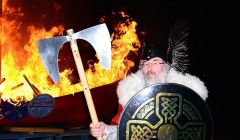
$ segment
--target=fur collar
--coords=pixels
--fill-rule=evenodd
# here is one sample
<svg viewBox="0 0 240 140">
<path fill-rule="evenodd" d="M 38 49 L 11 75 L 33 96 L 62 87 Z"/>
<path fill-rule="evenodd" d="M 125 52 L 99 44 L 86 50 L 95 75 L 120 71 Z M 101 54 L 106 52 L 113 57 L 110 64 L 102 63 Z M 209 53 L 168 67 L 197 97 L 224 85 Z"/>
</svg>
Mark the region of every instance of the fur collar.
<svg viewBox="0 0 240 140">
<path fill-rule="evenodd" d="M 141 70 L 139 70 L 135 73 L 133 73 L 129 75 L 124 79 L 119 82 L 117 89 L 117 94 L 119 99 L 119 103 L 124 107 L 131 98 L 138 92 L 145 87 L 144 75 L 143 74 Z M 202 81 L 197 77 L 189 74 L 188 73 L 184 74 L 181 73 L 176 71 L 175 69 L 171 68 L 168 72 L 167 76 L 166 77 L 166 83 L 175 83 L 184 85 L 190 88 L 200 95 L 204 101 L 208 96 L 208 91 L 206 87 Z"/>
</svg>

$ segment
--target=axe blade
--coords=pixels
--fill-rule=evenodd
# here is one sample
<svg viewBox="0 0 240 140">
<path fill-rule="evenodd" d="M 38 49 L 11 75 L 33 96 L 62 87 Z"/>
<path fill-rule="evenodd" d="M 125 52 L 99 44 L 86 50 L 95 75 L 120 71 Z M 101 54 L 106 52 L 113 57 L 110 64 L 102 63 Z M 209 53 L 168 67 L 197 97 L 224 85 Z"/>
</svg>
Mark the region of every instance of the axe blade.
<svg viewBox="0 0 240 140">
<path fill-rule="evenodd" d="M 43 39 L 38 41 L 38 49 L 43 63 L 49 75 L 55 84 L 56 83 L 58 82 L 60 78 L 58 64 L 58 57 L 59 51 L 62 46 L 65 42 L 72 41 L 76 41 L 77 39 L 81 39 L 85 40 L 91 44 L 94 48 L 96 52 L 101 63 L 102 67 L 109 70 L 111 67 L 111 41 L 109 32 L 107 27 L 106 24 L 100 24 L 83 30 L 73 34 L 72 36 L 61 36 L 47 39 Z"/>
<path fill-rule="evenodd" d="M 66 36 L 58 36 L 60 37 L 56 37 L 47 39 L 43 39 L 38 41 L 38 48 L 41 59 L 49 75 L 55 84 L 56 83 L 58 82 L 60 78 L 59 74 L 58 61 L 58 54 L 60 49 L 63 45 L 64 43 L 68 41 Z"/>
<path fill-rule="evenodd" d="M 109 31 L 105 23 L 103 23 L 83 30 L 75 33 L 73 36 L 74 39 L 81 39 L 85 40 L 91 44 L 95 50 L 98 57 L 103 68 L 110 70 L 111 68 L 111 41 Z"/>
</svg>

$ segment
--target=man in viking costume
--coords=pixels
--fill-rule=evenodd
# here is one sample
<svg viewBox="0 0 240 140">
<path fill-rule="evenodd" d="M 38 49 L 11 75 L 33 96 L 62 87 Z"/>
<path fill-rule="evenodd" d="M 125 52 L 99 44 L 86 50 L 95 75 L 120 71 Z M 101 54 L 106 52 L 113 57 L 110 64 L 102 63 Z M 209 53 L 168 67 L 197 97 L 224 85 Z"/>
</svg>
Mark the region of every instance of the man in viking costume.
<svg viewBox="0 0 240 140">
<path fill-rule="evenodd" d="M 111 125 L 105 124 L 104 122 L 100 122 L 96 124 L 90 123 L 90 129 L 91 135 L 95 137 L 102 137 L 106 140 L 117 140 L 117 126 L 118 120 L 121 114 L 123 109 L 130 99 L 137 93 L 141 90 L 150 85 L 158 83 L 174 83 L 183 85 L 193 90 L 204 100 L 206 100 L 208 96 L 208 91 L 203 82 L 197 77 L 186 73 L 187 66 L 187 62 L 186 58 L 187 56 L 186 52 L 187 48 L 186 44 L 189 33 L 187 25 L 181 22 L 177 22 L 170 30 L 169 34 L 168 47 L 164 47 L 159 44 L 155 44 L 151 42 L 142 42 L 142 57 L 140 63 L 139 70 L 135 73 L 129 74 L 124 80 L 120 81 L 117 89 L 117 93 L 119 100 L 119 111 L 117 115 L 113 120 Z"/>
</svg>

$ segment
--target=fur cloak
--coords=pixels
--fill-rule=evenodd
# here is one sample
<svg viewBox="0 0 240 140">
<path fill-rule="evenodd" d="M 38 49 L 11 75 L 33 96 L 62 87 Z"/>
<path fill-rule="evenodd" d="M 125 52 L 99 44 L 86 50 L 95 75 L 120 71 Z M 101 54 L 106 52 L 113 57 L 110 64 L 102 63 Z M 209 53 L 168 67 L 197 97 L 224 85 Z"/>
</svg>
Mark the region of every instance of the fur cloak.
<svg viewBox="0 0 240 140">
<path fill-rule="evenodd" d="M 142 70 L 138 70 L 137 72 L 133 74 L 133 73 L 128 76 L 123 80 L 119 82 L 117 90 L 118 97 L 119 99 L 119 103 L 124 107 L 131 98 L 138 92 L 144 88 L 146 84 L 144 78 L 144 76 Z M 206 87 L 202 81 L 197 77 L 189 74 L 187 73 L 184 74 L 179 72 L 172 68 L 168 71 L 168 72 L 166 76 L 165 83 L 174 83 L 183 85 L 189 87 L 201 96 L 203 100 L 206 100 L 208 96 L 208 91 Z"/>
<path fill-rule="evenodd" d="M 138 70 L 136 73 L 128 75 L 126 78 L 119 82 L 117 89 L 117 92 L 119 100 L 119 104 L 124 108 L 125 106 L 132 97 L 146 86 L 143 73 L 142 70 Z M 165 81 L 164 83 L 175 83 L 183 85 L 188 87 L 195 91 L 205 101 L 208 96 L 208 91 L 204 84 L 198 77 L 194 76 L 191 75 L 187 73 L 183 74 L 179 72 L 178 73 L 175 69 L 171 68 L 166 74 Z M 115 125 L 109 125 L 105 124 L 105 126 L 103 138 L 106 140 L 116 140 L 117 138 L 117 126 Z M 121 113 L 121 111 L 118 112 Z"/>
</svg>

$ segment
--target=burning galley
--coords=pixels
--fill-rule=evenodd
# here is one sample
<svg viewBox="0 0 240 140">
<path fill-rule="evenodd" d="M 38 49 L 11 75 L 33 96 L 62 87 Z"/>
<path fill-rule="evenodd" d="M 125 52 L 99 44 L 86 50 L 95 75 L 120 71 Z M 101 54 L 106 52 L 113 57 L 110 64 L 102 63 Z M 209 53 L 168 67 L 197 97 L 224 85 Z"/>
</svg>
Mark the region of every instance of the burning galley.
<svg viewBox="0 0 240 140">
<path fill-rule="evenodd" d="M 104 20 L 99 24 L 74 33 L 67 29 L 62 25 L 57 25 L 47 29 L 43 27 L 40 28 L 33 25 L 26 25 L 20 20 L 25 16 L 20 7 L 16 8 L 8 6 L 6 1 L 3 1 L 2 8 L 2 14 L 0 18 L 1 30 L 0 34 L 1 42 L 1 67 L 0 95 L 1 99 L 0 108 L 0 122 L 1 126 L 47 126 L 70 127 L 86 125 L 92 121 L 105 120 L 109 120 L 109 114 L 114 114 L 117 107 L 118 108 L 116 90 L 117 82 L 125 76 L 134 65 L 134 62 L 127 57 L 130 51 L 136 53 L 140 47 L 140 43 L 136 34 L 136 29 L 137 23 L 131 20 L 129 16 L 122 12 L 116 13 L 125 18 L 129 18 L 128 20 L 122 20 L 114 24 L 105 24 Z M 65 46 L 71 51 L 71 47 L 75 47 L 71 55 L 78 58 L 73 58 L 70 63 L 81 64 L 81 58 L 77 51 L 82 47 L 75 44 L 77 39 L 81 39 L 89 42 L 88 47 L 94 47 L 100 44 L 105 47 L 105 45 L 112 47 L 107 51 L 102 51 L 95 47 L 96 55 L 99 61 L 89 64 L 88 69 L 84 71 L 83 66 L 76 66 L 79 74 L 77 76 L 73 74 L 74 69 L 66 66 L 58 70 L 58 65 L 65 65 L 67 56 L 61 55 Z M 99 32 L 106 32 L 107 27 L 111 27 L 112 32 L 108 32 L 105 36 L 97 36 Z M 93 40 L 100 37 L 104 37 L 109 40 L 106 42 L 98 42 Z M 49 51 L 53 53 L 54 59 L 42 55 L 49 53 L 43 51 Z M 110 70 L 103 69 L 102 65 L 112 66 Z M 111 53 L 110 57 L 105 58 L 102 54 Z M 22 26 L 27 26 L 26 31 L 22 31 Z M 72 82 L 76 77 L 80 77 L 76 82 Z M 60 73 L 52 77 L 51 71 L 55 74 Z M 94 105 L 85 102 L 93 101 Z M 49 47 L 50 44 L 57 48 Z M 45 49 L 56 49 L 55 51 Z M 81 54 L 86 52 L 79 51 Z M 68 44 L 65 42 L 72 42 Z"/>
</svg>

